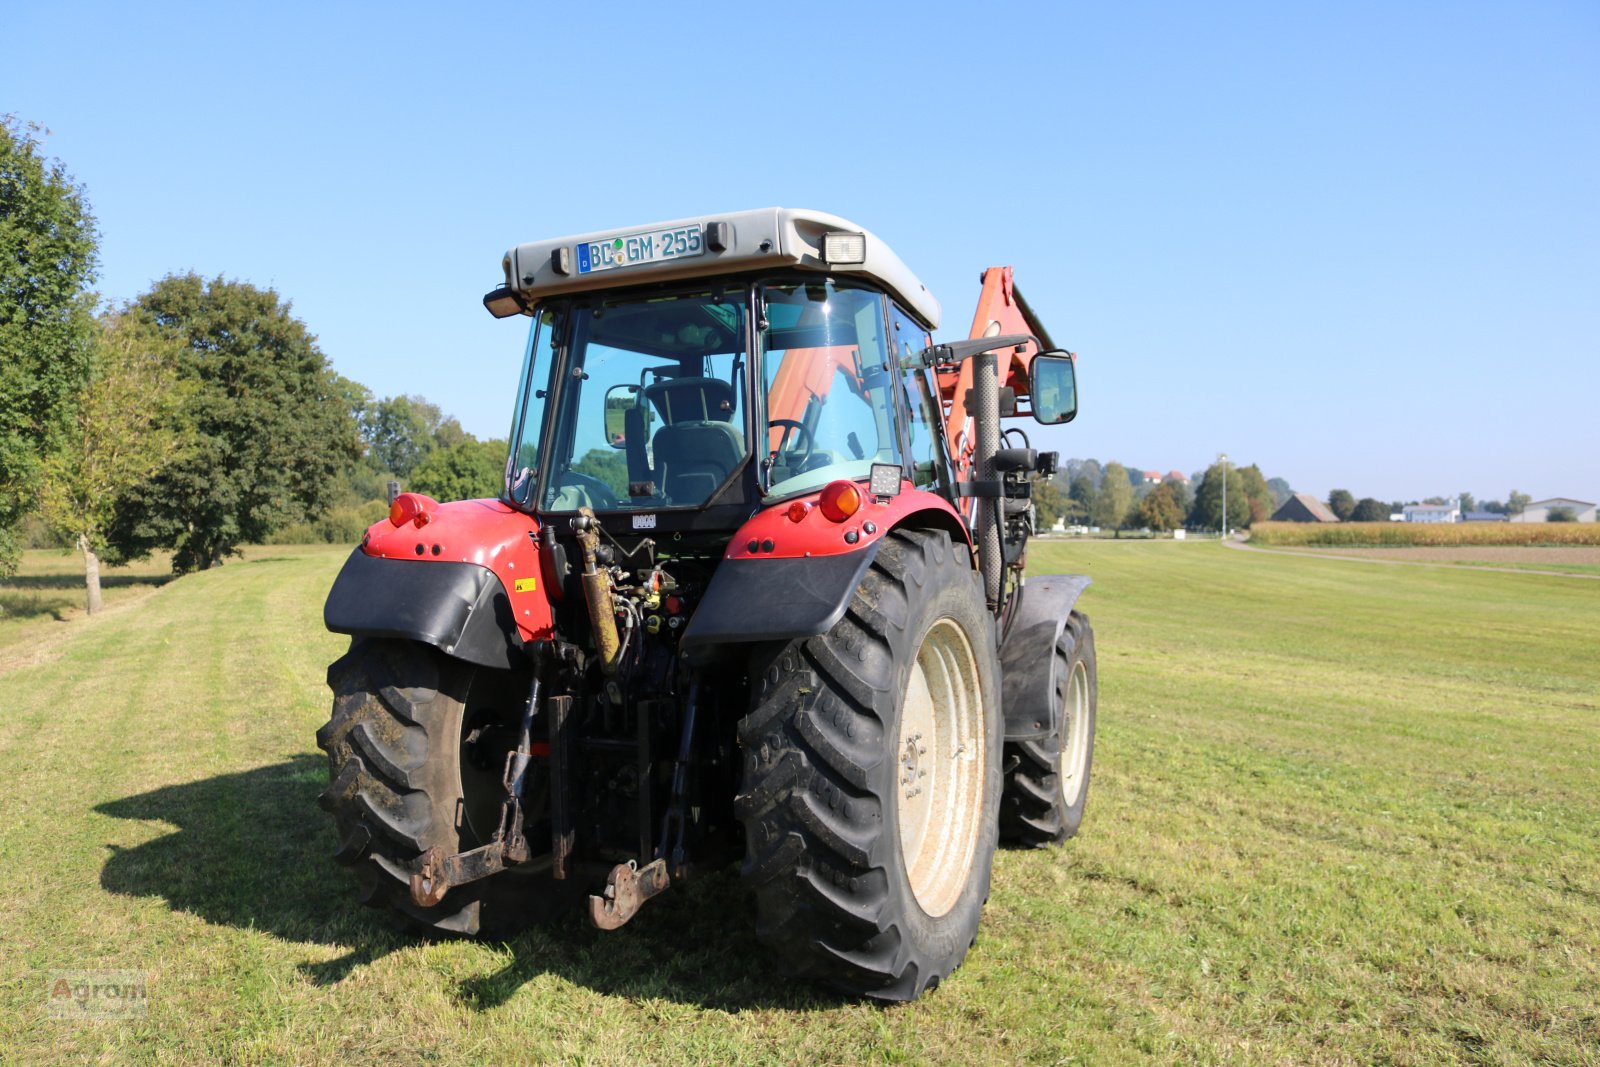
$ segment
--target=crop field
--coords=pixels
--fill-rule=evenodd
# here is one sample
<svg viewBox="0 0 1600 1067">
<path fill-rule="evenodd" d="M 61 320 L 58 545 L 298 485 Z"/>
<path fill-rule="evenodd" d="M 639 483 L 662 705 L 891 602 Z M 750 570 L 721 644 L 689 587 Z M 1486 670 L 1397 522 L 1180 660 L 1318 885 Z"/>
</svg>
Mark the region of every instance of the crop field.
<svg viewBox="0 0 1600 1067">
<path fill-rule="evenodd" d="M 1600 546 L 1547 546 L 1461 545 L 1351 548 L 1269 548 L 1262 551 L 1295 552 L 1389 562 L 1484 567 L 1545 571 L 1558 573 L 1600 576 Z"/>
<path fill-rule="evenodd" d="M 1381 547 L 1476 545 L 1532 546 L 1551 545 L 1600 546 L 1600 523 L 1521 523 L 1499 522 L 1445 523 L 1367 522 L 1331 523 L 1262 522 L 1250 527 L 1250 542 L 1264 546 Z"/>
<path fill-rule="evenodd" d="M 1001 854 L 980 939 L 964 967 L 922 1002 L 882 1008 L 784 981 L 764 959 L 734 870 L 668 892 L 617 933 L 598 933 L 577 917 L 504 943 L 426 942 L 395 932 L 357 901 L 316 798 L 327 776 L 312 735 L 328 714 L 323 671 L 345 642 L 321 630 L 320 605 L 345 550 L 269 547 L 219 569 L 166 583 L 117 586 L 136 598 L 93 618 L 9 612 L 0 620 L 0 650 L 33 650 L 0 664 L 0 848 L 8 877 L 0 897 L 0 1059 L 8 1063 L 765 1063 L 1600 1064 L 1600 659 L 1600 587 L 1594 580 L 1230 551 L 1214 543 L 1110 542 L 1036 543 L 1033 569 L 1092 574 L 1084 605 L 1096 624 L 1101 688 L 1098 745 L 1084 833 L 1061 849 Z M 99 1020 L 52 1018 L 52 971 L 129 971 L 145 983 L 144 1014 Z M 22 590 L 78 597 L 57 578 Z"/>
</svg>

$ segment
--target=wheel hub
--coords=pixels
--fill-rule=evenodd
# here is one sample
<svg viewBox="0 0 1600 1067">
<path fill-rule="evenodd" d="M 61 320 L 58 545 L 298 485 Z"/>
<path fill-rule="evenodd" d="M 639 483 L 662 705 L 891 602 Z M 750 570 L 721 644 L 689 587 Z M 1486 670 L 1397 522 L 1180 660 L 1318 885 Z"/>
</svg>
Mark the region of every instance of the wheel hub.
<svg viewBox="0 0 1600 1067">
<path fill-rule="evenodd" d="M 896 750 L 899 759 L 895 799 L 900 847 L 912 893 L 925 913 L 935 918 L 953 909 L 966 885 L 977 847 L 986 768 L 984 714 L 976 657 L 964 632 L 951 618 L 937 620 L 924 638 L 910 669 L 902 705 Z"/>
<path fill-rule="evenodd" d="M 920 768 L 921 757 L 926 754 L 926 745 L 922 744 L 922 734 L 916 733 L 905 741 L 902 752 L 900 782 L 903 796 L 907 799 L 911 799 L 920 793 L 919 781 L 927 776 L 927 771 Z"/>
</svg>

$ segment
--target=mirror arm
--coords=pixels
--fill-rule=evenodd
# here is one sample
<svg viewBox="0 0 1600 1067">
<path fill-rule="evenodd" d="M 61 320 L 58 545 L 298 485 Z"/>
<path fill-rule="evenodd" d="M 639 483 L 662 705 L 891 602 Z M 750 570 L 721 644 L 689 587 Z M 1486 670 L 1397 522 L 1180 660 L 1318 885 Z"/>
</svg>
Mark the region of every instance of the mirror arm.
<svg viewBox="0 0 1600 1067">
<path fill-rule="evenodd" d="M 1018 350 L 1030 343 L 1042 348 L 1039 339 L 1030 334 L 1014 334 L 950 342 L 931 346 L 914 358 L 915 363 L 923 367 L 952 366 L 983 353 L 1009 347 Z"/>
</svg>

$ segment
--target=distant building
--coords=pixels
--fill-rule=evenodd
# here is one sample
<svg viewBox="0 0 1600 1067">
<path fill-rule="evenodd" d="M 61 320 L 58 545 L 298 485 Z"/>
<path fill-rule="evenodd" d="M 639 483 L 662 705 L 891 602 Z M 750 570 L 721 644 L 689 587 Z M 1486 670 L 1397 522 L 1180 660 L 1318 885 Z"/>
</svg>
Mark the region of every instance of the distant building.
<svg viewBox="0 0 1600 1067">
<path fill-rule="evenodd" d="M 1462 514 L 1462 522 L 1504 522 L 1508 519 L 1507 515 L 1495 512 L 1473 511 Z"/>
<path fill-rule="evenodd" d="M 1295 493 L 1271 516 L 1271 521 L 1336 523 L 1340 521 L 1327 505 L 1306 493 Z"/>
<path fill-rule="evenodd" d="M 1163 477 L 1165 481 L 1186 485 L 1190 484 L 1190 479 L 1180 471 L 1174 470 Z"/>
<path fill-rule="evenodd" d="M 1570 510 L 1578 522 L 1597 522 L 1597 503 L 1581 501 L 1569 498 L 1551 498 L 1531 503 L 1520 514 L 1510 517 L 1510 522 L 1527 523 L 1540 523 L 1547 522 L 1549 513 L 1552 509 L 1560 507 Z"/>
<path fill-rule="evenodd" d="M 1152 485 L 1158 485 L 1163 481 L 1163 477 L 1159 471 L 1145 471 L 1141 472 L 1145 483 Z"/>
<path fill-rule="evenodd" d="M 1460 521 L 1460 510 L 1458 504 L 1431 505 L 1427 504 L 1413 504 L 1404 506 L 1403 519 L 1407 522 L 1453 523 Z"/>
</svg>

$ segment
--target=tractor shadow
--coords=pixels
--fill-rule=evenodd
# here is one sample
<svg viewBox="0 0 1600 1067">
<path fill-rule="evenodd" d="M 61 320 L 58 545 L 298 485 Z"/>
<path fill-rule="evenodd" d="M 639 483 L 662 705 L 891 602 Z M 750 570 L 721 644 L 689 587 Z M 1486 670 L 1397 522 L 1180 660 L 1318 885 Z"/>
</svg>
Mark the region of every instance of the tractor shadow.
<svg viewBox="0 0 1600 1067">
<path fill-rule="evenodd" d="M 350 951 L 333 960 L 300 964 L 301 973 L 316 986 L 337 984 L 355 969 L 428 939 L 396 928 L 382 914 L 360 905 L 353 879 L 330 859 L 336 844 L 332 826 L 315 802 L 328 777 L 323 757 L 303 753 L 273 765 L 162 788 L 97 805 L 96 812 L 116 818 L 160 821 L 178 829 L 134 848 L 113 846 L 99 878 L 105 890 L 125 895 L 164 898 L 170 907 L 219 925 L 262 931 L 288 941 L 345 947 Z M 490 1010 L 510 1000 L 523 985 L 547 973 L 606 995 L 656 998 L 730 1011 L 753 1008 L 817 1009 L 844 1003 L 823 990 L 778 976 L 754 935 L 753 908 L 731 869 L 674 889 L 648 904 L 626 928 L 607 934 L 592 927 L 580 911 L 527 930 L 505 943 L 500 970 L 461 981 L 450 994 L 470 1010 Z"/>
<path fill-rule="evenodd" d="M 85 586 L 85 579 L 82 573 L 42 575 L 14 575 L 3 580 L 5 586 L 21 590 L 63 590 L 81 594 Z M 130 575 L 102 574 L 100 581 L 102 589 L 140 586 L 159 587 L 173 580 L 175 575 L 164 573 L 145 575 Z"/>
</svg>

